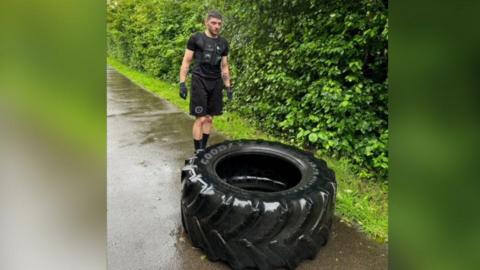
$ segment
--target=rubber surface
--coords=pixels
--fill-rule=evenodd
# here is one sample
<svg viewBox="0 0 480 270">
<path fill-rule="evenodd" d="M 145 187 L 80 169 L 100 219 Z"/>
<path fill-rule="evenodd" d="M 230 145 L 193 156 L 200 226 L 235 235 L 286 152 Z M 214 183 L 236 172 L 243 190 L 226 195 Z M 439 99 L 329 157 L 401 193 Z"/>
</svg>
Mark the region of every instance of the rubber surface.
<svg viewBox="0 0 480 270">
<path fill-rule="evenodd" d="M 314 258 L 321 246 L 327 243 L 332 224 L 335 205 L 336 184 L 334 172 L 328 168 L 325 161 L 314 158 L 311 154 L 282 144 L 263 141 L 238 140 L 240 141 L 228 141 L 208 147 L 204 152 L 187 160 L 181 176 L 182 188 L 181 208 L 183 225 L 193 245 L 205 251 L 207 258 L 213 261 L 220 260 L 226 262 L 234 269 L 294 269 L 302 260 Z"/>
</svg>

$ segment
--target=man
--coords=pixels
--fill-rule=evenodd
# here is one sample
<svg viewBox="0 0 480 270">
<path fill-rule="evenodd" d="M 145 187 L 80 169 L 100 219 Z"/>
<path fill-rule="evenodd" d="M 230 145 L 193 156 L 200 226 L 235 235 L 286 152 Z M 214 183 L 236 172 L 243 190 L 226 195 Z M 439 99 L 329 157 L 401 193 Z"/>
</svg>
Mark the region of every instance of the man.
<svg viewBox="0 0 480 270">
<path fill-rule="evenodd" d="M 219 35 L 222 25 L 222 15 L 216 11 L 212 11 L 207 14 L 205 21 L 205 31 L 193 34 L 188 41 L 186 50 L 183 59 L 180 71 L 180 97 L 186 99 L 188 90 L 185 83 L 190 64 L 195 60 L 195 62 L 192 73 L 191 86 L 190 109 L 190 114 L 196 117 L 192 130 L 195 152 L 197 154 L 205 149 L 213 123 L 213 116 L 222 114 L 223 106 L 223 88 L 225 87 L 227 91 L 227 95 L 229 102 L 233 97 L 233 93 L 230 82 L 230 73 L 227 58 L 229 47 L 227 41 Z"/>
</svg>

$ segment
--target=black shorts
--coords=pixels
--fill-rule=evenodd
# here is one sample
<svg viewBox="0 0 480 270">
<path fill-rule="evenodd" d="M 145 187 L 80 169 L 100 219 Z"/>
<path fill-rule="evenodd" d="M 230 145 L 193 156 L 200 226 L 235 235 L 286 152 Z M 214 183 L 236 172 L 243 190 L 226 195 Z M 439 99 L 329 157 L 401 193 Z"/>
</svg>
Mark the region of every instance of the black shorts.
<svg viewBox="0 0 480 270">
<path fill-rule="evenodd" d="M 224 86 L 222 78 L 214 79 L 206 79 L 196 75 L 192 75 L 191 87 L 190 104 L 190 114 L 195 116 L 216 115 L 221 115 L 223 110 L 223 90 Z"/>
</svg>

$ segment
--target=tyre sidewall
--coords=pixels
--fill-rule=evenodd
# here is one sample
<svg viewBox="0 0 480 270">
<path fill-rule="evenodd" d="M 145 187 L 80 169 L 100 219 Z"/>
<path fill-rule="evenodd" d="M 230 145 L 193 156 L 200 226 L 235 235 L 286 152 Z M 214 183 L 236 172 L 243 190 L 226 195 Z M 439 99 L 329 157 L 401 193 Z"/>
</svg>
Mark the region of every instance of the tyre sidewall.
<svg viewBox="0 0 480 270">
<path fill-rule="evenodd" d="M 202 175 L 204 180 L 215 186 L 219 191 L 236 193 L 239 197 L 249 198 L 270 199 L 274 200 L 289 197 L 301 197 L 305 192 L 309 192 L 313 190 L 323 190 L 328 193 L 325 189 L 328 181 L 327 174 L 321 172 L 321 167 L 311 154 L 277 143 L 253 141 L 226 141 L 226 142 L 211 146 L 195 160 L 198 168 L 198 172 Z M 257 154 L 266 155 L 281 159 L 286 160 L 295 165 L 301 173 L 301 181 L 294 186 L 286 190 L 275 192 L 265 192 L 245 190 L 227 183 L 219 177 L 216 171 L 216 167 L 219 162 L 224 159 L 236 155 L 243 155 L 246 154 Z"/>
</svg>

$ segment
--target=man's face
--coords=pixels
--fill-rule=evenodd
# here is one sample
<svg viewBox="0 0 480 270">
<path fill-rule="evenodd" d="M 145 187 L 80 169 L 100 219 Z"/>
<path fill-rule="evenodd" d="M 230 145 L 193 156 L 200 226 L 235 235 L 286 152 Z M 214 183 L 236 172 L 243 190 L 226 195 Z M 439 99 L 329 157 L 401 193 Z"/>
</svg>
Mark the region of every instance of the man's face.
<svg viewBox="0 0 480 270">
<path fill-rule="evenodd" d="M 221 20 L 216 18 L 210 17 L 205 23 L 208 30 L 212 35 L 218 36 L 222 26 L 222 22 Z"/>
</svg>

